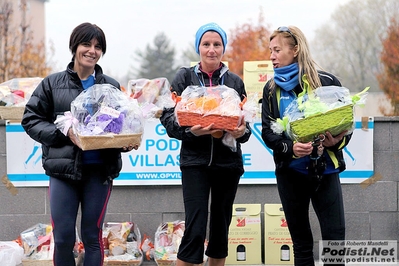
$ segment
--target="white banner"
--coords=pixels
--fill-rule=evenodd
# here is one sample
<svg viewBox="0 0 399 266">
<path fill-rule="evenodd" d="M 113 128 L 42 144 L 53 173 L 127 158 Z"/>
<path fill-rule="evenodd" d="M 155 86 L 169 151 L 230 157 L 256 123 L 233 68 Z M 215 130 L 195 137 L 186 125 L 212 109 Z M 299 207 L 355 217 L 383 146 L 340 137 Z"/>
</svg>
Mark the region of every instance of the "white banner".
<svg viewBox="0 0 399 266">
<path fill-rule="evenodd" d="M 123 161 L 123 167 L 119 177 L 115 180 L 114 185 L 176 185 L 180 184 L 181 175 L 179 167 L 179 161 L 180 141 L 168 137 L 164 128 L 159 121 L 149 121 L 146 125 L 141 146 L 137 151 L 134 150 L 128 153 L 122 153 Z M 48 177 L 44 173 L 41 161 L 42 152 L 41 145 L 30 138 L 19 123 L 6 122 L 7 175 L 15 186 L 48 186 Z M 349 144 L 344 150 L 344 154 L 347 165 L 347 170 L 340 174 L 342 183 L 359 183 L 373 175 L 373 133 L 374 123 L 373 119 L 369 118 L 366 129 L 362 129 L 360 121 L 356 120 L 356 128 Z M 258 120 L 252 124 L 252 135 L 249 141 L 242 145 L 245 172 L 241 179 L 240 184 L 276 184 L 274 172 L 275 166 L 272 155 L 272 151 L 266 147 L 261 137 L 261 121 Z"/>
</svg>

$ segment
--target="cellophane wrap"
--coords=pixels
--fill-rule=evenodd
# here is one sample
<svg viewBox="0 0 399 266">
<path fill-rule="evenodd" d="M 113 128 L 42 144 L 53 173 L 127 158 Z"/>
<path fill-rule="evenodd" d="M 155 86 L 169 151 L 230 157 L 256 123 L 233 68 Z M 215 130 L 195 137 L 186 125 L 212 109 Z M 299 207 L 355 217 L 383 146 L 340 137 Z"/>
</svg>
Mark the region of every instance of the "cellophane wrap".
<svg viewBox="0 0 399 266">
<path fill-rule="evenodd" d="M 77 133 L 84 136 L 111 134 L 134 134 L 143 133 L 144 127 L 144 120 L 138 102 L 128 97 L 121 91 L 115 87 L 109 84 L 97 84 L 90 87 L 84 91 L 73 100 L 71 104 L 71 113 L 74 119 L 76 119 L 73 123 L 74 128 Z"/>
<path fill-rule="evenodd" d="M 183 91 L 181 95 L 181 100 L 177 104 L 175 110 L 188 111 L 194 113 L 205 115 L 215 114 L 223 116 L 240 116 L 242 112 L 240 105 L 241 101 L 240 97 L 237 92 L 237 91 L 224 85 L 213 87 L 189 86 Z"/>
<path fill-rule="evenodd" d="M 183 237 L 185 228 L 185 221 L 175 220 L 177 221 L 162 223 L 157 229 L 155 233 L 155 240 L 154 244 L 155 254 L 155 260 L 177 260 L 177 255 L 178 249 L 180 245 L 182 237 Z"/>
<path fill-rule="evenodd" d="M 23 257 L 24 257 L 24 251 L 22 247 L 15 241 L 0 241 L 0 261 L 2 266 L 10 266 L 21 265 Z"/>
<path fill-rule="evenodd" d="M 24 106 L 30 98 L 33 92 L 36 88 L 39 83 L 43 80 L 43 78 L 37 77 L 30 77 L 25 78 L 15 78 L 4 82 L 0 84 L 0 106 L 12 106 L 16 107 L 20 106 Z"/>
<path fill-rule="evenodd" d="M 280 134 L 284 132 L 293 140 L 304 142 L 311 141 L 320 134 L 324 134 L 327 130 L 334 136 L 344 131 L 348 134 L 352 133 L 355 127 L 355 122 L 353 109 L 354 105 L 361 105 L 365 103 L 368 87 L 362 92 L 352 97 L 348 88 L 336 86 L 322 86 L 310 92 L 310 96 L 307 92 L 302 96 L 291 102 L 285 110 L 283 119 L 271 124 L 274 132 Z"/>
<path fill-rule="evenodd" d="M 185 222 L 183 221 L 178 220 L 171 222 L 165 222 L 160 225 L 157 229 L 155 233 L 154 252 L 154 258 L 158 265 L 174 265 L 177 259 L 177 254 L 185 229 Z M 204 246 L 205 251 L 207 247 L 207 242 L 205 239 Z M 204 253 L 204 263 L 207 259 L 207 257 Z"/>
<path fill-rule="evenodd" d="M 171 108 L 175 106 L 175 102 L 173 100 L 171 95 L 170 84 L 167 78 L 159 77 L 161 78 L 148 79 L 146 78 L 132 79 L 128 81 L 128 87 L 126 92 L 129 97 L 136 99 L 142 110 L 145 118 L 154 118 L 157 111 L 162 110 L 165 108 Z"/>
<path fill-rule="evenodd" d="M 103 241 L 105 253 L 105 261 L 109 262 L 118 261 L 135 261 L 135 265 L 140 265 L 143 259 L 142 253 L 140 248 L 141 238 L 141 234 L 139 229 L 136 223 L 130 222 L 123 222 L 119 223 L 109 222 L 104 224 L 103 233 Z"/>
<path fill-rule="evenodd" d="M 175 109 L 175 115 L 180 126 L 189 126 L 200 125 L 204 127 L 214 124 L 212 129 L 228 130 L 232 130 L 236 128 L 240 125 L 242 117 L 242 107 L 241 100 L 238 94 L 235 90 L 223 85 L 219 86 L 213 87 L 189 86 L 183 91 L 181 95 L 176 97 L 177 101 Z"/>
<path fill-rule="evenodd" d="M 52 248 L 50 248 L 50 243 L 52 235 L 52 229 L 51 225 L 39 223 L 27 229 L 20 233 L 21 238 L 26 258 L 43 259 L 48 259 L 52 254 Z"/>
<path fill-rule="evenodd" d="M 33 262 L 37 261 L 44 263 L 32 264 L 33 265 L 48 265 L 45 263 L 52 261 L 54 252 L 54 244 L 53 229 L 50 224 L 45 224 L 39 223 L 21 232 L 19 238 L 17 239 L 20 243 L 24 251 L 23 265 L 32 265 L 28 262 Z M 73 248 L 73 252 L 75 259 L 76 265 L 82 265 L 78 263 L 83 262 L 84 252 L 83 244 L 80 239 L 77 228 L 75 228 L 75 235 L 76 239 L 75 244 Z"/>
</svg>

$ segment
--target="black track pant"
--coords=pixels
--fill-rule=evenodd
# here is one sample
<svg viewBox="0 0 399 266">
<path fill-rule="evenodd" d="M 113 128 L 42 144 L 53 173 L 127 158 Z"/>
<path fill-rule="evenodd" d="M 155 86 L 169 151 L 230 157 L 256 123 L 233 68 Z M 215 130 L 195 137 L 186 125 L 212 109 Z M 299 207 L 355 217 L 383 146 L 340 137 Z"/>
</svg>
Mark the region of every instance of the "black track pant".
<svg viewBox="0 0 399 266">
<path fill-rule="evenodd" d="M 277 173 L 277 181 L 278 189 L 291 236 L 293 241 L 294 255 L 295 266 L 314 266 L 314 261 L 313 250 L 314 242 L 311 230 L 309 218 L 309 206 L 311 201 L 320 224 L 322 240 L 345 240 L 345 225 L 343 201 L 341 186 L 338 173 L 326 175 L 323 176 L 320 186 L 317 185 L 317 181 L 313 178 L 290 169 L 286 171 Z"/>
<path fill-rule="evenodd" d="M 54 266 L 75 266 L 73 250 L 76 240 L 76 222 L 79 206 L 81 207 L 81 236 L 85 251 L 85 255 L 84 266 L 102 266 L 104 255 L 102 237 L 102 227 L 108 201 L 111 193 L 112 183 L 108 183 L 104 184 L 105 177 L 104 176 L 105 171 L 100 167 L 86 166 L 84 172 L 84 181 L 79 181 L 61 180 L 56 178 L 50 177 L 50 184 L 49 188 L 51 215 L 55 245 L 54 248 Z"/>
</svg>

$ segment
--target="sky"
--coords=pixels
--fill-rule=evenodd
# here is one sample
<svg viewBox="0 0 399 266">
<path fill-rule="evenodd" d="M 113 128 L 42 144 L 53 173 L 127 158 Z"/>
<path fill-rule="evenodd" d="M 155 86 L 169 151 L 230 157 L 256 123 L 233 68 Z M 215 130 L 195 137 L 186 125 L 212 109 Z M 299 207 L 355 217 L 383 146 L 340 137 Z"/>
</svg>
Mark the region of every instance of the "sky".
<svg viewBox="0 0 399 266">
<path fill-rule="evenodd" d="M 81 23 L 86 22 L 97 24 L 105 32 L 107 43 L 107 52 L 98 62 L 106 74 L 117 78 L 125 76 L 132 66 L 139 67 L 139 62 L 134 60 L 136 51 L 144 51 L 147 45 L 153 46 L 154 39 L 157 34 L 163 32 L 170 41 L 170 45 L 175 48 L 178 56 L 194 42 L 197 29 L 202 25 L 209 22 L 216 22 L 225 30 L 228 36 L 230 31 L 243 24 L 250 23 L 257 25 L 259 14 L 262 8 L 266 26 L 272 31 L 280 26 L 294 25 L 300 28 L 311 42 L 317 28 L 328 22 L 332 13 L 341 5 L 345 4 L 351 0 L 330 0 L 326 1 L 314 0 L 209 0 L 194 1 L 178 0 L 50 0 L 45 3 L 46 25 L 46 43 L 52 43 L 55 51 L 52 60 L 55 65 L 55 71 L 64 70 L 72 57 L 68 47 L 70 34 L 75 27 Z M 132 79 L 140 77 L 128 77 Z"/>
</svg>

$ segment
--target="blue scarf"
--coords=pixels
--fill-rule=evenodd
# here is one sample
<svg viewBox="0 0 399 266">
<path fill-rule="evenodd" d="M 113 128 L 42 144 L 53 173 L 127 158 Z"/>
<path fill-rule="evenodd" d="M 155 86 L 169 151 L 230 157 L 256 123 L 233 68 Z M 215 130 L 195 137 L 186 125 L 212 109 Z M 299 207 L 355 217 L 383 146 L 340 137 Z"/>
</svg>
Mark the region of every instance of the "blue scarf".
<svg viewBox="0 0 399 266">
<path fill-rule="evenodd" d="M 299 70 L 298 63 L 294 63 L 280 68 L 275 68 L 274 71 L 274 79 L 276 84 L 285 91 L 290 91 L 296 87 L 299 83 L 298 80 Z"/>
<path fill-rule="evenodd" d="M 286 109 L 291 102 L 297 98 L 296 94 L 292 90 L 299 84 L 298 80 L 299 70 L 298 63 L 294 63 L 287 66 L 279 68 L 274 69 L 274 79 L 277 85 L 281 88 L 280 93 L 280 100 L 279 104 L 280 116 L 282 118 Z"/>
</svg>

